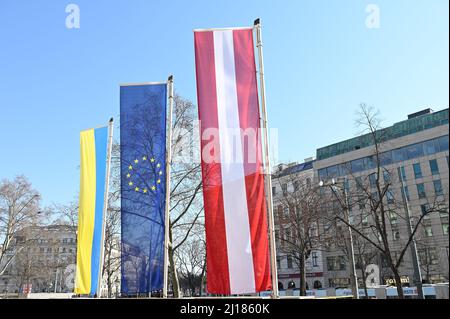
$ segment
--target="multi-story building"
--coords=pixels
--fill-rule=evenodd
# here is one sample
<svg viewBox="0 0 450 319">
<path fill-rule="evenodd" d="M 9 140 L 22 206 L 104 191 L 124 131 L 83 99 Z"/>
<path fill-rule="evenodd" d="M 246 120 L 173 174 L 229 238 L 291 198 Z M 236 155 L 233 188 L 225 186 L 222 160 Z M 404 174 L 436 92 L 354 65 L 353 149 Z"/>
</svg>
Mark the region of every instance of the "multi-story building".
<svg viewBox="0 0 450 319">
<path fill-rule="evenodd" d="M 417 244 L 417 253 L 423 282 L 432 283 L 449 282 L 449 248 L 448 225 L 449 187 L 449 139 L 448 108 L 434 113 L 428 109 L 408 116 L 407 120 L 397 123 L 378 132 L 383 136 L 380 153 L 383 179 L 390 181 L 390 191 L 386 198 L 386 206 L 398 204 L 398 213 L 389 215 L 389 244 L 392 248 L 394 257 L 398 257 L 408 238 L 409 234 L 405 217 L 406 207 L 413 223 L 431 206 L 438 204 L 440 210 L 425 215 L 414 237 Z M 300 279 L 299 270 L 295 262 L 282 246 L 285 236 L 289 236 L 286 218 L 291 209 L 285 199 L 299 187 L 309 184 L 314 188 L 318 186 L 320 181 L 341 180 L 348 193 L 358 188 L 356 181 L 366 181 L 369 191 L 374 181 L 373 176 L 377 166 L 374 162 L 375 147 L 371 135 L 367 134 L 317 149 L 316 160 L 311 158 L 300 164 L 279 165 L 272 177 L 272 186 L 277 244 L 277 257 L 278 275 L 280 288 L 299 287 Z M 317 227 L 318 239 L 306 263 L 306 280 L 308 288 L 351 288 L 351 265 L 346 244 L 344 238 L 333 238 L 331 243 L 325 235 L 329 230 L 324 213 L 320 218 Z M 393 277 L 384 257 L 369 244 L 364 243 L 357 248 L 367 250 L 354 252 L 373 256 L 369 263 L 379 268 L 378 284 L 393 284 Z M 350 223 L 359 221 L 359 226 L 370 228 L 371 222 L 369 214 L 364 214 L 368 207 L 360 203 L 356 203 L 350 207 L 349 217 Z M 399 269 L 404 284 L 413 286 L 414 270 L 411 250 L 409 246 Z M 325 196 L 320 202 L 325 207 L 334 206 L 331 197 Z M 337 228 L 345 234 L 347 227 L 338 223 L 333 226 L 335 235 Z M 361 288 L 362 268 L 359 264 L 357 275 Z M 320 194 L 327 190 L 317 187 Z M 329 214 L 336 214 L 335 210 L 329 210 Z M 338 204 L 337 210 L 343 210 Z"/>
<path fill-rule="evenodd" d="M 295 242 L 295 240 L 288 240 L 288 238 L 298 236 L 294 219 L 301 213 L 294 207 L 295 198 L 291 200 L 291 197 L 299 197 L 312 187 L 314 175 L 313 168 L 313 158 L 308 158 L 302 164 L 294 163 L 286 165 L 279 165 L 273 175 L 272 180 L 272 185 L 273 203 L 275 219 L 275 232 L 277 251 L 277 264 L 279 284 L 280 289 L 300 288 L 300 276 L 299 263 L 296 257 L 297 253 L 301 247 L 307 245 L 304 243 L 289 245 L 290 241 Z M 322 288 L 324 283 L 323 271 L 322 252 L 320 248 L 320 244 L 316 241 L 312 246 L 309 256 L 306 260 L 306 283 L 307 289 Z M 316 223 L 312 222 L 306 227 L 313 232 L 317 228 Z M 316 235 L 311 234 L 313 238 Z"/>
<path fill-rule="evenodd" d="M 420 265 L 422 280 L 429 283 L 448 282 L 449 274 L 449 246 L 448 223 L 449 185 L 449 110 L 445 109 L 437 112 L 429 109 L 409 115 L 408 119 L 376 132 L 379 136 L 383 136 L 379 152 L 383 175 L 384 183 L 389 182 L 391 186 L 386 196 L 386 204 L 395 214 L 389 216 L 388 228 L 389 232 L 388 241 L 394 256 L 397 258 L 409 237 L 406 215 L 408 212 L 414 225 L 421 215 L 429 211 L 431 206 L 439 205 L 441 211 L 426 214 L 421 223 L 415 236 Z M 314 167 L 314 179 L 318 181 L 341 180 L 347 190 L 355 191 L 363 181 L 367 181 L 368 189 L 375 186 L 374 172 L 377 168 L 374 141 L 370 133 L 318 149 Z M 326 287 L 349 286 L 351 267 L 344 253 L 334 246 L 328 248 L 324 255 L 324 275 Z M 399 268 L 404 283 L 413 285 L 414 272 L 413 265 L 413 253 L 409 248 Z M 369 214 L 364 213 L 369 209 L 363 204 L 357 204 L 350 208 L 350 223 L 359 221 L 362 226 L 370 227 L 371 221 L 367 219 Z M 378 256 L 371 262 L 380 268 L 380 284 L 392 284 L 393 278 L 384 258 Z M 392 207 L 398 202 L 405 204 L 397 207 Z M 362 274 L 358 269 L 357 274 L 360 279 Z"/>
<path fill-rule="evenodd" d="M 0 276 L 0 294 L 16 293 L 24 291 L 31 292 L 71 292 L 74 286 L 75 272 L 76 248 L 76 231 L 75 227 L 64 225 L 53 225 L 51 226 L 31 226 L 24 229 L 15 236 L 14 241 L 6 255 L 5 260 L 9 260 L 9 257 L 13 257 L 11 262 L 2 276 Z"/>
</svg>

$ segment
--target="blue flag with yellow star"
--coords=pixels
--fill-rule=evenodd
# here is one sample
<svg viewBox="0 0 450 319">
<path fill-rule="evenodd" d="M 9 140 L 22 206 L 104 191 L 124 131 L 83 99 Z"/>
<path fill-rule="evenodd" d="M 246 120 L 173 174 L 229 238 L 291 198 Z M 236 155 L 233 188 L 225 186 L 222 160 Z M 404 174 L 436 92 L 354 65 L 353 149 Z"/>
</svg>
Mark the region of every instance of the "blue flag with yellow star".
<svg viewBox="0 0 450 319">
<path fill-rule="evenodd" d="M 121 167 L 121 291 L 124 295 L 134 296 L 162 289 L 163 285 L 165 205 L 166 132 L 167 83 L 159 84 L 131 85 L 120 86 L 120 135 Z"/>
</svg>

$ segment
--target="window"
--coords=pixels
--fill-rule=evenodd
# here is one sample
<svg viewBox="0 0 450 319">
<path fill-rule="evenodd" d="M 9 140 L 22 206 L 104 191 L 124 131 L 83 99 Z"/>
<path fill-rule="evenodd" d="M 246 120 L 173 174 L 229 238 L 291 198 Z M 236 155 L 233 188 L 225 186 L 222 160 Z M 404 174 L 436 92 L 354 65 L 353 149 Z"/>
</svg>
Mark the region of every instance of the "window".
<svg viewBox="0 0 450 319">
<path fill-rule="evenodd" d="M 389 190 L 386 192 L 387 202 L 389 204 L 393 204 L 394 202 L 394 196 L 391 190 Z"/>
<path fill-rule="evenodd" d="M 415 177 L 416 179 L 421 178 L 423 177 L 421 169 L 420 163 L 415 163 L 417 164 L 413 164 L 413 168 Z"/>
<path fill-rule="evenodd" d="M 397 223 L 397 214 L 395 212 L 391 211 L 390 213 L 389 211 L 389 217 L 392 225 L 396 225 Z"/>
<path fill-rule="evenodd" d="M 319 169 L 318 172 L 319 180 L 324 180 L 327 176 L 326 168 L 322 168 L 324 169 Z"/>
<path fill-rule="evenodd" d="M 291 256 L 287 256 L 287 268 L 289 269 L 293 268 L 293 267 L 292 257 Z"/>
<path fill-rule="evenodd" d="M 392 156 L 392 152 L 390 151 L 382 153 L 381 153 L 379 157 L 380 159 L 381 166 L 385 166 L 389 165 L 393 163 Z"/>
<path fill-rule="evenodd" d="M 370 156 L 366 158 L 366 168 L 368 169 L 372 169 L 377 167 L 377 163 L 376 158 L 375 156 Z"/>
<path fill-rule="evenodd" d="M 327 173 L 328 177 L 337 177 L 339 175 L 338 170 L 338 166 L 336 165 L 332 166 L 327 168 Z"/>
<path fill-rule="evenodd" d="M 291 230 L 288 228 L 286 228 L 285 231 L 285 237 L 286 241 L 290 242 L 291 240 Z"/>
<path fill-rule="evenodd" d="M 283 211 L 284 215 L 284 217 L 289 217 L 289 208 L 288 207 L 284 207 Z"/>
<path fill-rule="evenodd" d="M 371 193 L 371 198 L 372 202 L 376 203 L 377 202 L 380 200 L 379 193 L 376 191 Z"/>
<path fill-rule="evenodd" d="M 366 204 L 366 197 L 364 196 L 358 196 L 358 201 L 359 209 L 361 210 L 365 208 Z"/>
<path fill-rule="evenodd" d="M 429 204 L 424 204 L 420 206 L 421 208 L 421 213 L 422 215 L 426 215 L 428 213 L 430 206 L 429 208 Z"/>
<path fill-rule="evenodd" d="M 448 219 L 449 215 L 448 212 L 440 212 L 440 215 L 441 223 L 448 223 L 449 221 L 449 217 Z"/>
<path fill-rule="evenodd" d="M 343 183 L 344 187 L 344 189 L 347 193 L 350 192 L 350 181 L 346 178 Z"/>
<path fill-rule="evenodd" d="M 437 160 L 435 159 L 429 161 L 430 168 L 432 175 L 435 175 L 439 174 L 439 168 L 437 162 Z"/>
<path fill-rule="evenodd" d="M 282 205 L 278 205 L 277 208 L 277 214 L 279 219 L 281 219 L 283 216 L 283 209 Z"/>
<path fill-rule="evenodd" d="M 444 151 L 449 150 L 449 135 L 445 135 L 447 136 L 443 136 L 439 138 L 438 137 L 439 151 Z"/>
<path fill-rule="evenodd" d="M 408 158 L 409 159 L 417 158 L 423 156 L 423 147 L 422 143 L 418 143 L 406 147 L 406 150 Z"/>
<path fill-rule="evenodd" d="M 399 228 L 395 228 L 394 230 L 393 228 L 393 240 L 396 241 L 400 240 L 400 233 L 398 229 Z"/>
<path fill-rule="evenodd" d="M 443 190 L 441 180 L 437 180 L 433 181 L 433 182 L 435 194 L 437 196 L 443 195 Z"/>
<path fill-rule="evenodd" d="M 405 149 L 401 148 L 403 149 L 396 149 L 392 151 L 392 155 L 394 163 L 395 162 L 401 162 L 407 160 L 407 155 Z"/>
<path fill-rule="evenodd" d="M 275 197 L 276 193 L 276 188 L 274 185 L 272 188 L 272 193 Z"/>
<path fill-rule="evenodd" d="M 294 184 L 294 191 L 298 191 L 299 189 L 299 181 L 295 180 L 297 181 L 294 181 L 293 186 Z"/>
<path fill-rule="evenodd" d="M 403 194 L 402 195 L 407 198 L 405 199 L 408 201 L 410 201 L 409 189 L 408 186 L 404 186 L 403 190 Z"/>
<path fill-rule="evenodd" d="M 277 268 L 280 269 L 281 269 L 281 264 L 280 259 L 281 258 L 277 257 Z"/>
<path fill-rule="evenodd" d="M 369 182 L 371 187 L 375 187 L 376 185 L 376 173 L 373 173 L 369 175 Z"/>
<path fill-rule="evenodd" d="M 407 180 L 404 166 L 402 166 L 398 168 L 398 174 L 400 183 L 401 181 L 405 181 Z"/>
<path fill-rule="evenodd" d="M 417 190 L 419 198 L 426 198 L 426 194 L 424 184 L 422 183 L 415 185 L 417 186 Z"/>
<path fill-rule="evenodd" d="M 390 174 L 389 171 L 385 170 L 384 172 L 383 170 L 383 177 L 385 184 L 387 184 L 391 182 Z"/>
<path fill-rule="evenodd" d="M 439 145 L 436 142 L 436 140 L 431 140 L 423 143 L 423 146 L 425 155 L 431 155 L 436 153 Z"/>
<path fill-rule="evenodd" d="M 433 235 L 432 226 L 426 226 L 425 229 L 425 236 L 428 237 L 432 237 Z"/>
<path fill-rule="evenodd" d="M 363 159 L 359 159 L 351 161 L 351 168 L 353 173 L 359 172 L 364 170 L 364 163 Z"/>
<path fill-rule="evenodd" d="M 448 223 L 443 223 L 442 225 L 443 233 L 444 235 L 448 235 L 449 233 L 448 234 L 449 223 L 447 222 Z"/>
<path fill-rule="evenodd" d="M 317 252 L 312 252 L 312 263 L 313 267 L 318 267 L 318 259 Z"/>
<path fill-rule="evenodd" d="M 306 182 L 307 187 L 311 187 L 311 180 L 312 179 L 308 178 L 307 177 Z"/>
<path fill-rule="evenodd" d="M 287 184 L 285 183 L 286 184 L 282 184 L 282 191 L 285 196 L 287 192 Z"/>
<path fill-rule="evenodd" d="M 426 265 L 437 265 L 439 261 L 437 252 L 435 247 L 427 247 L 429 248 L 422 249 L 418 251 L 421 265 L 425 266 Z"/>
<path fill-rule="evenodd" d="M 367 227 L 368 225 L 368 215 L 363 215 L 362 218 L 362 225 L 363 227 Z"/>
<path fill-rule="evenodd" d="M 42 253 L 45 252 L 45 249 L 42 247 L 41 246 L 39 251 Z"/>
<path fill-rule="evenodd" d="M 67 243 L 67 238 L 64 238 L 62 242 L 65 243 Z"/>
<path fill-rule="evenodd" d="M 363 190 L 363 187 L 362 178 L 363 177 L 359 176 L 355 178 L 356 185 L 358 190 Z"/>
<path fill-rule="evenodd" d="M 345 260 L 343 256 L 336 256 L 332 257 L 327 257 L 327 268 L 329 271 L 340 270 L 345 270 Z"/>
</svg>

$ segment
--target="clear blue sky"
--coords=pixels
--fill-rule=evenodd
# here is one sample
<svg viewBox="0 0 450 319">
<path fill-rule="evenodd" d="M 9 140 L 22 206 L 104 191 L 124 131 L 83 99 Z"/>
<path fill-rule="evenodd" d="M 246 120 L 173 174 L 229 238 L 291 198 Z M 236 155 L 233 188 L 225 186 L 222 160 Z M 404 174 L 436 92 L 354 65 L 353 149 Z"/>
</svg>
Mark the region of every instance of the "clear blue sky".
<svg viewBox="0 0 450 319">
<path fill-rule="evenodd" d="M 279 154 L 282 161 L 300 161 L 315 154 L 315 149 L 354 136 L 358 131 L 354 124 L 355 112 L 360 102 L 365 102 L 381 110 L 385 126 L 404 119 L 408 114 L 429 106 L 437 110 L 448 107 L 449 57 L 449 5 L 447 0 L 390 0 L 352 1 L 348 0 L 236 1 L 215 0 L 203 1 L 137 1 L 73 0 L 81 9 L 80 29 L 67 29 L 65 7 L 70 1 L 48 1 L 0 0 L 0 178 L 11 178 L 18 174 L 25 174 L 42 194 L 44 204 L 64 203 L 76 198 L 79 186 L 79 130 L 104 124 L 112 116 L 119 117 L 119 84 L 127 82 L 164 81 L 169 74 L 174 74 L 176 90 L 182 95 L 196 101 L 192 29 L 251 25 L 255 17 L 262 18 L 268 107 L 270 126 L 279 128 Z M 371 2 L 380 7 L 380 29 L 366 28 L 366 6 Z"/>
</svg>

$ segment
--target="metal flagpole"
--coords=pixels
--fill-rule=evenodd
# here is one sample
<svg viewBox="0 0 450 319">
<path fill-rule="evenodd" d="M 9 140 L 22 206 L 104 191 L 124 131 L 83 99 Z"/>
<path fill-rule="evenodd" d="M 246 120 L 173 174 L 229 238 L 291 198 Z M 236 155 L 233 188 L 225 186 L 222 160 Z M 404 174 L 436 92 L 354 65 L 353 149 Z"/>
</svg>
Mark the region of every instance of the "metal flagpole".
<svg viewBox="0 0 450 319">
<path fill-rule="evenodd" d="M 261 98 L 261 106 L 263 118 L 264 150 L 263 152 L 264 156 L 264 161 L 266 180 L 268 201 L 269 229 L 270 253 L 272 284 L 272 298 L 279 298 L 278 285 L 277 265 L 276 258 L 276 250 L 273 208 L 272 189 L 271 171 L 269 151 L 268 129 L 265 94 L 265 89 L 264 72 L 262 43 L 260 18 L 259 18 L 254 21 L 254 26 L 256 30 L 258 54 Z"/>
<path fill-rule="evenodd" d="M 414 235 L 412 238 L 412 242 L 410 247 L 413 264 L 414 280 L 417 286 L 418 294 L 419 299 L 424 299 L 420 262 L 418 256 L 417 248 L 417 244 Z M 412 236 L 412 229 L 410 211 L 409 206 L 409 202 L 406 193 L 403 176 L 401 169 L 400 169 L 399 173 L 401 184 L 402 190 L 402 194 L 405 210 L 407 224 L 408 234 L 410 236 Z"/>
<path fill-rule="evenodd" d="M 165 230 L 164 253 L 164 269 L 163 298 L 167 298 L 168 278 L 168 265 L 169 261 L 168 257 L 169 247 L 169 236 L 170 216 L 169 212 L 170 208 L 170 171 L 172 156 L 171 150 L 172 144 L 172 121 L 173 99 L 173 77 L 174 76 L 170 75 L 167 82 L 169 93 L 169 99 L 168 130 L 167 146 L 166 155 L 166 189 L 165 212 Z"/>
<path fill-rule="evenodd" d="M 97 298 L 101 297 L 102 273 L 103 269 L 104 257 L 105 242 L 104 244 L 105 236 L 106 220 L 108 205 L 109 183 L 112 146 L 113 130 L 113 122 L 114 124 L 113 118 L 111 118 L 108 125 L 109 129 L 108 145 L 107 152 L 107 160 L 106 171 L 105 186 L 104 201 L 102 221 L 102 233 L 101 242 L 100 259 L 98 276 L 97 291 Z"/>
</svg>

